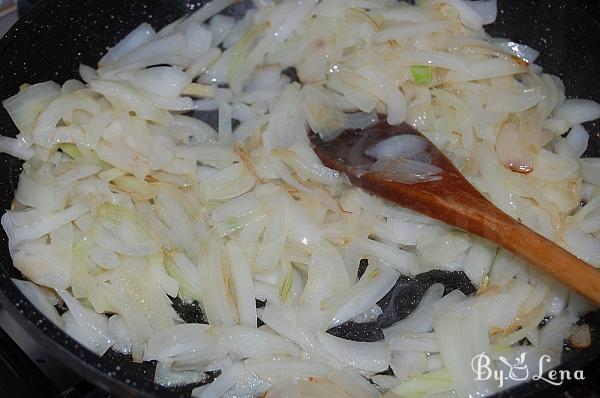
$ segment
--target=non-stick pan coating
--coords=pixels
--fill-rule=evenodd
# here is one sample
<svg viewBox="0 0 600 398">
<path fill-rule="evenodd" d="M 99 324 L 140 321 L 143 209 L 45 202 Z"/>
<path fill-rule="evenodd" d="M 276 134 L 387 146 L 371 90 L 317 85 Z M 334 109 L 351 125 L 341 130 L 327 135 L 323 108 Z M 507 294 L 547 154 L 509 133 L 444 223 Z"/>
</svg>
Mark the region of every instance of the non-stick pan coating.
<svg viewBox="0 0 600 398">
<path fill-rule="evenodd" d="M 79 63 L 94 65 L 108 47 L 113 45 L 128 32 L 142 22 L 148 22 L 159 28 L 200 6 L 202 2 L 158 0 L 41 0 L 0 42 L 0 100 L 14 95 L 22 83 L 35 83 L 51 80 L 61 83 L 78 75 Z M 566 83 L 567 95 L 600 100 L 600 75 L 597 68 L 600 63 L 600 26 L 581 8 L 570 3 L 551 0 L 530 1 L 514 0 L 498 0 L 500 10 L 497 23 L 487 29 L 495 36 L 509 37 L 515 41 L 528 44 L 543 52 L 539 62 L 550 73 L 558 74 Z M 3 230 L 0 234 L 0 301 L 35 339 L 50 350 L 57 358 L 87 379 L 118 396 L 159 397 L 189 396 L 190 387 L 173 391 L 153 384 L 154 364 L 132 364 L 127 357 L 111 352 L 101 358 L 83 348 L 51 323 L 28 302 L 8 278 L 21 276 L 12 265 Z M 417 304 L 427 287 L 436 282 L 442 282 L 448 290 L 459 288 L 468 294 L 474 289 L 463 273 L 431 272 L 413 279 L 401 278 L 392 291 L 380 302 L 385 314 L 374 324 L 341 326 L 330 332 L 349 339 L 366 341 L 381 338 L 381 328 L 407 315 Z M 561 368 L 574 370 L 597 365 L 600 354 L 600 317 L 595 312 L 584 319 L 591 327 L 594 344 L 589 349 L 581 351 L 567 350 Z M 6 155 L 0 155 L 0 205 L 2 212 L 10 207 L 22 163 Z M 525 384 L 503 392 L 500 396 L 515 396 L 548 395 L 549 384 L 541 381 Z M 591 136 L 589 155 L 600 156 L 600 127 L 593 123 L 587 126 Z M 18 133 L 3 108 L 0 112 L 0 135 L 14 136 Z M 190 322 L 201 318 L 198 308 L 176 305 L 183 318 Z M 241 1 L 226 12 L 235 15 L 242 15 L 251 2 Z M 598 7 L 594 0 L 591 7 Z"/>
</svg>

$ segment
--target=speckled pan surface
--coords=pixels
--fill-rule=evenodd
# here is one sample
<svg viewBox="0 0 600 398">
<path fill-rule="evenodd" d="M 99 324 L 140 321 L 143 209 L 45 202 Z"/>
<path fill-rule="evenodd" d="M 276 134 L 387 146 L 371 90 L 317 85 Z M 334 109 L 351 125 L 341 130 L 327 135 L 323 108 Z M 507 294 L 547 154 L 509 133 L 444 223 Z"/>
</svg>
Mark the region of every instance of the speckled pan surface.
<svg viewBox="0 0 600 398">
<path fill-rule="evenodd" d="M 0 100 L 16 93 L 20 84 L 54 80 L 60 83 L 76 76 L 79 63 L 94 65 L 104 51 L 141 22 L 149 22 L 158 28 L 199 6 L 202 2 L 179 0 L 43 0 L 20 21 L 0 42 Z M 572 3 L 555 0 L 498 0 L 500 10 L 498 22 L 487 29 L 494 35 L 508 37 L 543 51 L 539 61 L 547 71 L 560 75 L 565 82 L 568 95 L 600 100 L 600 76 L 597 71 L 600 63 L 600 26 L 591 16 L 600 16 L 600 6 L 596 0 Z M 102 358 L 84 349 L 49 322 L 24 298 L 8 278 L 21 276 L 13 266 L 8 251 L 6 237 L 3 230 L 0 234 L 0 301 L 36 340 L 51 350 L 60 360 L 91 381 L 118 396 L 147 397 L 153 396 L 168 397 L 189 396 L 190 388 L 169 390 L 153 384 L 154 367 L 151 363 L 133 364 L 126 357 L 110 352 Z M 474 289 L 463 273 L 431 272 L 412 279 L 400 279 L 392 291 L 379 302 L 385 314 L 375 323 L 364 325 L 343 325 L 330 332 L 349 339 L 367 341 L 381 339 L 381 328 L 406 316 L 417 304 L 427 287 L 436 282 L 442 282 L 448 291 L 459 288 L 467 294 Z M 567 351 L 562 367 L 571 370 L 598 366 L 600 355 L 600 316 L 596 313 L 587 315 L 586 321 L 592 327 L 593 347 L 583 351 Z M 0 155 L 0 206 L 2 212 L 10 207 L 20 170 L 20 162 L 5 155 Z M 519 386 L 502 393 L 502 397 L 547 396 L 558 391 L 548 391 L 549 385 L 540 381 Z M 3 108 L 0 112 L 0 135 L 14 136 L 17 132 Z M 589 154 L 600 155 L 600 126 L 591 123 L 588 127 L 593 137 Z M 200 318 L 198 309 L 176 305 L 183 318 L 191 322 Z M 241 15 L 250 3 L 242 1 L 227 12 Z"/>
</svg>

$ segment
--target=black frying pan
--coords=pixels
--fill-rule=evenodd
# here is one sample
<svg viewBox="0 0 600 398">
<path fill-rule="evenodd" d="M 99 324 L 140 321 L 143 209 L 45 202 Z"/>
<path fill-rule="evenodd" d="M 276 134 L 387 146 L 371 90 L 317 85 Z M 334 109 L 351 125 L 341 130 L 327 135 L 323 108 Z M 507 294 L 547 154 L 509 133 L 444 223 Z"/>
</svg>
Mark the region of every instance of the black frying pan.
<svg viewBox="0 0 600 398">
<path fill-rule="evenodd" d="M 113 45 L 128 32 L 142 22 L 148 22 L 159 28 L 198 7 L 203 1 L 167 0 L 41 0 L 0 42 L 0 100 L 15 95 L 21 83 L 35 83 L 51 80 L 61 83 L 70 78 L 76 78 L 79 63 L 94 65 L 108 47 Z M 490 33 L 528 44 L 542 52 L 539 62 L 547 71 L 561 76 L 566 84 L 568 95 L 600 100 L 600 35 L 600 24 L 593 18 L 600 15 L 600 4 L 595 0 L 574 2 L 547 0 L 532 1 L 518 0 L 498 0 L 500 11 L 497 23 L 487 28 Z M 6 235 L 0 232 L 0 302 L 34 339 L 49 349 L 56 358 L 90 381 L 118 396 L 152 397 L 168 397 L 189 396 L 190 387 L 171 390 L 153 384 L 154 367 L 152 363 L 134 364 L 126 357 L 110 351 L 101 358 L 80 346 L 40 314 L 23 296 L 9 278 L 22 276 L 13 266 L 8 252 Z M 464 274 L 437 271 L 421 275 L 415 279 L 400 278 L 392 291 L 379 302 L 385 312 L 377 322 L 364 325 L 344 324 L 329 332 L 353 340 L 372 341 L 383 337 L 380 329 L 404 317 L 413 310 L 428 287 L 435 282 L 442 282 L 448 291 L 458 288 L 468 295 L 475 290 Z M 593 345 L 585 350 L 565 349 L 561 369 L 585 369 L 587 379 L 598 377 L 597 369 L 600 362 L 600 315 L 593 313 L 584 317 L 592 330 Z M 0 207 L 2 211 L 10 207 L 22 163 L 6 155 L 0 155 Z M 558 395 L 568 384 L 550 390 L 550 385 L 541 381 L 521 385 L 501 393 L 501 397 L 547 396 Z M 600 156 L 600 126 L 592 122 L 587 126 L 592 138 L 589 156 Z M 0 112 L 0 134 L 13 137 L 18 133 L 3 108 Z M 186 321 L 197 321 L 201 316 L 196 308 L 185 307 L 176 302 L 176 307 Z M 234 15 L 242 15 L 251 2 L 243 1 L 225 11 Z"/>
</svg>

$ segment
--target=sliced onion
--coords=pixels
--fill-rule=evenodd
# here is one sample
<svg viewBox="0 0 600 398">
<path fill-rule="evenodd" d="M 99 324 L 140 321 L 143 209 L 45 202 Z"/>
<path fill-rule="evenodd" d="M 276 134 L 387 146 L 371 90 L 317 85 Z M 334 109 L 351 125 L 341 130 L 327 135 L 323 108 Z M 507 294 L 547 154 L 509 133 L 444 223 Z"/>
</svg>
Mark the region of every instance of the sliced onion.
<svg viewBox="0 0 600 398">
<path fill-rule="evenodd" d="M 323 303 L 323 309 L 331 314 L 329 327 L 335 327 L 351 319 L 369 308 L 386 295 L 394 285 L 399 275 L 396 271 L 385 266 L 373 270 L 374 267 L 369 266 L 362 278 L 355 284 L 345 291 L 335 296 L 326 299 Z"/>
<path fill-rule="evenodd" d="M 257 325 L 257 315 L 256 311 L 254 290 L 250 267 L 243 253 L 237 244 L 229 241 L 226 246 L 231 262 L 231 271 L 235 294 L 237 301 L 237 307 L 240 324 L 254 329 Z"/>
<path fill-rule="evenodd" d="M 328 378 L 344 391 L 352 396 L 367 398 L 376 398 L 380 396 L 379 391 L 363 377 L 357 373 L 347 370 L 335 370 L 329 374 Z"/>
<path fill-rule="evenodd" d="M 391 137 L 377 143 L 377 144 L 370 147 L 365 151 L 365 154 L 376 159 L 392 158 L 415 159 L 427 149 L 428 145 L 426 140 L 416 135 L 405 134 Z"/>
<path fill-rule="evenodd" d="M 455 71 L 463 71 L 468 68 L 468 64 L 462 57 L 444 52 L 431 50 L 407 50 L 402 52 L 399 56 L 398 62 L 402 65 L 407 66 L 425 66 L 438 67 Z"/>
<path fill-rule="evenodd" d="M 173 369 L 170 365 L 158 362 L 156 366 L 154 381 L 157 384 L 169 388 L 179 387 L 190 384 L 201 383 L 207 380 L 208 376 L 206 373 L 193 370 L 183 370 Z"/>
<path fill-rule="evenodd" d="M 589 325 L 585 324 L 574 326 L 569 340 L 572 345 L 578 349 L 590 347 L 591 343 L 591 331 Z"/>
<path fill-rule="evenodd" d="M 433 164 L 407 159 L 395 159 L 385 158 L 376 161 L 368 170 L 379 173 L 387 180 L 408 184 L 412 184 L 440 180 L 443 178 L 443 170 Z"/>
<path fill-rule="evenodd" d="M 131 337 L 127 325 L 122 316 L 115 314 L 109 318 L 109 332 L 111 336 L 115 341 L 112 347 L 112 349 L 118 352 L 126 355 L 131 353 L 132 345 Z"/>
<path fill-rule="evenodd" d="M 482 17 L 484 25 L 494 23 L 496 19 L 498 11 L 497 2 L 496 0 L 477 0 L 475 1 L 469 1 L 468 5 L 472 8 Z"/>
<path fill-rule="evenodd" d="M 407 251 L 396 248 L 376 241 L 368 238 L 364 244 L 362 254 L 369 258 L 373 258 L 405 275 L 410 275 L 415 273 L 416 265 L 419 261 L 416 255 Z"/>
<path fill-rule="evenodd" d="M 271 394 L 272 390 L 271 391 L 272 383 L 268 379 L 264 380 L 252 372 L 246 372 L 241 378 L 224 396 L 224 398 L 231 398 L 243 396 L 260 396 L 267 393 Z"/>
<path fill-rule="evenodd" d="M 540 54 L 540 52 L 526 45 L 510 41 L 508 40 L 498 39 L 496 40 L 492 40 L 492 43 L 504 50 L 515 55 L 522 59 L 531 64 L 537 59 Z M 496 0 L 486 1 L 472 1 L 471 4 L 478 3 L 495 3 Z"/>
<path fill-rule="evenodd" d="M 312 377 L 320 377 L 324 378 L 332 372 L 332 368 L 319 362 L 290 358 L 271 358 L 267 357 L 266 359 L 251 360 L 247 360 L 246 363 L 247 368 L 260 376 L 265 375 L 279 375 L 290 376 L 295 378 Z"/>
<path fill-rule="evenodd" d="M 10 245 L 16 245 L 24 240 L 35 240 L 46 234 L 56 230 L 60 227 L 75 220 L 90 210 L 80 203 L 63 210 L 55 213 L 47 217 L 32 225 L 19 227 L 14 228 L 10 226 L 11 220 L 9 211 L 2 218 L 2 225 L 9 235 Z"/>
<path fill-rule="evenodd" d="M 0 138 L 0 152 L 6 153 L 10 155 L 18 158 L 24 160 L 28 160 L 32 158 L 35 153 L 34 149 L 29 146 L 22 138 L 13 138 L 2 136 Z"/>
<path fill-rule="evenodd" d="M 564 341 L 570 336 L 571 328 L 578 318 L 573 315 L 564 315 L 562 316 L 556 317 L 549 320 L 540 331 L 538 343 L 541 347 L 555 349 L 561 349 L 564 344 Z"/>
<path fill-rule="evenodd" d="M 371 307 L 365 311 L 353 317 L 352 321 L 356 323 L 364 323 L 375 322 L 379 316 L 383 314 L 382 309 L 376 304 Z"/>
<path fill-rule="evenodd" d="M 219 348 L 217 337 L 207 332 L 211 326 L 200 324 L 181 324 L 165 330 L 156 332 L 149 338 L 146 349 L 144 353 L 144 360 L 157 360 L 164 363 L 170 363 L 198 358 L 198 364 L 208 364 L 217 359 L 223 358 L 225 353 L 221 346 Z"/>
<path fill-rule="evenodd" d="M 541 149 L 534 161 L 532 175 L 547 181 L 560 181 L 570 177 L 577 171 L 579 167 L 577 162 L 573 159 L 567 159 L 553 153 L 544 149 Z"/>
<path fill-rule="evenodd" d="M 407 3 L 399 3 L 397 7 L 390 8 L 385 11 L 382 15 L 385 19 L 393 21 L 402 22 L 410 22 L 415 23 L 429 21 L 432 17 L 427 12 L 419 7 L 412 6 Z"/>
<path fill-rule="evenodd" d="M 222 43 L 225 38 L 231 31 L 236 21 L 233 17 L 219 14 L 211 18 L 209 22 L 209 27 L 212 34 L 211 47 L 215 47 Z"/>
<path fill-rule="evenodd" d="M 171 116 L 158 109 L 148 97 L 140 90 L 132 86 L 121 83 L 103 80 L 95 80 L 90 83 L 90 87 L 95 91 L 103 95 L 117 107 L 123 110 L 132 111 L 138 116 L 144 119 L 167 125 L 170 122 Z"/>
<path fill-rule="evenodd" d="M 234 386 L 239 379 L 243 376 L 245 368 L 240 362 L 236 362 L 227 368 L 222 370 L 222 372 L 214 381 L 207 385 L 195 388 L 192 392 L 192 397 L 211 398 L 215 398 L 222 397 L 228 390 Z"/>
<path fill-rule="evenodd" d="M 438 283 L 431 286 L 426 292 L 420 302 L 417 308 L 409 315 L 388 328 L 384 329 L 384 334 L 387 339 L 407 333 L 426 333 L 432 331 L 432 317 L 434 309 L 434 305 L 440 300 L 444 292 L 444 286 Z"/>
<path fill-rule="evenodd" d="M 57 292 L 69 308 L 69 312 L 63 314 L 62 318 L 65 323 L 65 330 L 83 345 L 99 355 L 103 355 L 114 342 L 111 338 L 108 332 L 108 319 L 103 315 L 95 312 L 84 307 L 69 293 L 65 290 L 58 289 Z"/>
<path fill-rule="evenodd" d="M 327 185 L 332 185 L 337 184 L 343 181 L 341 173 L 337 171 L 324 166 L 314 152 L 306 142 L 297 142 L 292 145 L 289 151 L 279 150 L 274 150 L 273 154 L 279 158 L 305 179 L 315 181 Z"/>
<path fill-rule="evenodd" d="M 110 49 L 100 60 L 98 63 L 101 66 L 110 65 L 132 51 L 149 42 L 155 35 L 154 29 L 147 23 L 142 23 L 137 28 L 132 31 L 116 45 Z"/>
<path fill-rule="evenodd" d="M 64 209 L 69 191 L 64 187 L 54 185 L 50 185 L 39 182 L 24 173 L 22 173 L 19 180 L 20 182 L 15 194 L 15 199 L 23 204 L 44 210 L 60 210 Z"/>
<path fill-rule="evenodd" d="M 587 262 L 594 265 L 600 265 L 600 240 L 591 235 L 584 233 L 578 226 L 570 226 L 563 234 L 563 238 L 569 250 L 576 254 L 578 257 Z"/>
<path fill-rule="evenodd" d="M 184 88 L 191 82 L 191 78 L 184 72 L 174 67 L 159 66 L 141 70 L 134 73 L 128 80 L 132 84 L 148 92 L 167 97 L 174 97 L 180 95 Z"/>
<path fill-rule="evenodd" d="M 277 335 L 265 332 L 259 329 L 240 326 L 232 326 L 228 327 L 219 327 L 215 331 L 221 340 L 221 344 L 227 347 L 230 353 L 234 353 L 240 357 L 245 358 L 267 355 L 288 355 L 297 357 L 299 354 L 299 350 L 297 346 Z"/>
<path fill-rule="evenodd" d="M 468 65 L 465 69 L 460 71 L 456 70 L 450 71 L 445 78 L 448 83 L 466 82 L 499 77 L 508 76 L 521 73 L 525 73 L 527 71 L 527 67 L 513 60 L 509 60 L 501 58 L 497 58 L 493 59 L 487 59 L 479 61 L 475 61 Z"/>
<path fill-rule="evenodd" d="M 600 185 L 600 159 L 596 158 L 583 158 L 578 161 L 580 166 L 582 178 L 586 181 L 591 183 L 595 185 Z"/>
<path fill-rule="evenodd" d="M 318 334 L 318 339 L 329 353 L 344 363 L 361 371 L 374 372 L 380 372 L 388 369 L 390 362 L 391 354 L 387 345 L 382 342 L 375 342 L 371 343 L 365 342 L 355 342 L 339 338 L 326 333 Z"/>
<path fill-rule="evenodd" d="M 195 12 L 190 16 L 190 20 L 199 23 L 201 23 L 207 20 L 213 16 L 220 13 L 220 12 L 236 2 L 236 0 L 215 0 L 210 2 L 203 5 L 200 9 Z"/>
<path fill-rule="evenodd" d="M 389 339 L 389 345 L 392 352 L 399 351 L 403 352 L 405 351 L 422 352 L 433 353 L 439 351 L 434 333 L 409 333 L 405 334 L 395 335 Z"/>
<path fill-rule="evenodd" d="M 574 125 L 571 130 L 567 136 L 567 142 L 573 150 L 576 157 L 581 157 L 586 150 L 588 146 L 589 134 L 583 126 L 579 125 Z"/>
<path fill-rule="evenodd" d="M 121 67 L 150 59 L 154 59 L 184 51 L 188 47 L 186 38 L 181 34 L 176 34 L 178 33 L 155 39 L 140 46 L 125 55 L 115 62 L 115 67 Z"/>
<path fill-rule="evenodd" d="M 204 309 L 209 323 L 220 325 L 233 325 L 237 323 L 238 316 L 235 308 L 231 300 L 230 283 L 227 276 L 225 266 L 221 260 L 222 248 L 222 242 L 212 239 L 207 244 L 203 260 L 205 269 L 203 281 L 202 301 L 204 305 Z"/>
<path fill-rule="evenodd" d="M 455 8 L 458 12 L 462 23 L 467 27 L 474 30 L 478 30 L 481 29 L 485 21 L 483 16 L 478 11 L 483 11 L 483 9 L 478 10 L 471 6 L 471 1 L 461 0 L 439 0 L 435 3 L 445 3 L 450 5 Z M 487 2 L 487 0 L 481 0 L 478 2 Z M 489 15 L 485 15 L 485 16 L 489 18 Z"/>
<path fill-rule="evenodd" d="M 556 117 L 566 120 L 570 126 L 594 120 L 600 117 L 600 104 L 594 101 L 581 99 L 567 99 L 559 108 L 555 110 L 554 115 Z"/>
<path fill-rule="evenodd" d="M 392 40 L 403 40 L 418 36 L 422 36 L 434 33 L 438 33 L 447 31 L 451 28 L 450 24 L 444 21 L 437 21 L 433 22 L 428 22 L 399 25 L 387 28 L 376 33 L 373 38 L 375 43 L 383 43 Z"/>
<path fill-rule="evenodd" d="M 426 353 L 422 352 L 406 351 L 408 352 L 397 352 L 392 354 L 390 366 L 395 376 L 402 380 L 406 380 L 417 377 L 422 374 L 427 370 L 427 357 Z"/>
<path fill-rule="evenodd" d="M 47 318 L 56 325 L 60 327 L 64 324 L 55 307 L 51 304 L 46 295 L 42 292 L 40 287 L 31 282 L 15 279 L 11 279 L 16 286 L 31 303 Z"/>
<path fill-rule="evenodd" d="M 2 104 L 9 114 L 15 124 L 20 131 L 27 135 L 31 134 L 34 125 L 38 116 L 51 102 L 57 98 L 60 92 L 60 86 L 53 82 L 45 82 L 36 84 L 28 87 L 17 94 L 3 101 Z"/>
<path fill-rule="evenodd" d="M 212 32 L 204 26 L 196 22 L 191 22 L 193 23 L 189 23 L 185 30 L 185 36 L 188 43 L 188 51 L 194 54 L 203 54 L 210 49 L 212 40 Z"/>
</svg>

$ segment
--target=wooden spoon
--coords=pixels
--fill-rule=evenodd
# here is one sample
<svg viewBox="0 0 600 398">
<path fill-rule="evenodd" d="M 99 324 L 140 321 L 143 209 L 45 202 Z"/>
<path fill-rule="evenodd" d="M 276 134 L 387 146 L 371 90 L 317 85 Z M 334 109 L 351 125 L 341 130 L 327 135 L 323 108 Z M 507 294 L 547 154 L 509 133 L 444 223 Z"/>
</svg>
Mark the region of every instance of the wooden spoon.
<svg viewBox="0 0 600 398">
<path fill-rule="evenodd" d="M 314 134 L 309 134 L 316 153 L 326 166 L 345 173 L 353 184 L 369 192 L 394 202 L 404 207 L 454 226 L 494 242 L 550 275 L 600 306 L 600 271 L 570 253 L 512 218 L 495 206 L 470 184 L 439 149 L 418 131 L 407 125 L 391 126 L 383 121 L 370 128 L 359 130 L 348 130 L 332 141 L 323 142 Z M 376 160 L 365 155 L 365 150 L 386 139 L 400 134 L 410 134 L 422 137 L 427 143 L 426 152 L 431 163 L 443 170 L 440 174 L 441 179 L 434 181 L 426 181 L 409 184 L 390 180 L 389 176 L 382 173 L 369 171 L 368 166 L 373 164 Z"/>
</svg>

